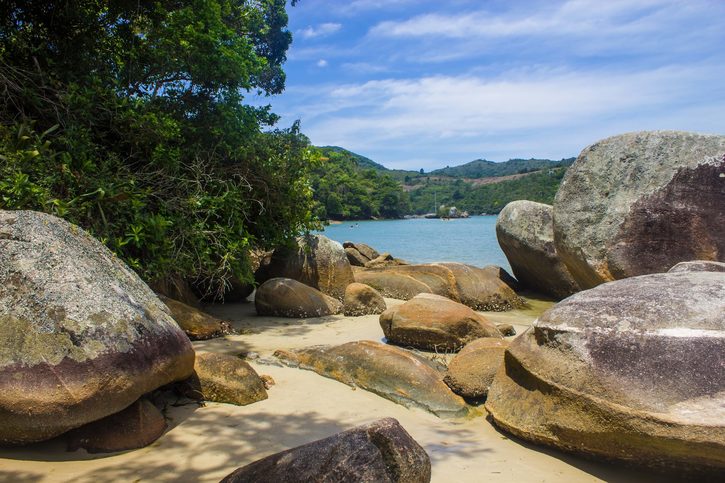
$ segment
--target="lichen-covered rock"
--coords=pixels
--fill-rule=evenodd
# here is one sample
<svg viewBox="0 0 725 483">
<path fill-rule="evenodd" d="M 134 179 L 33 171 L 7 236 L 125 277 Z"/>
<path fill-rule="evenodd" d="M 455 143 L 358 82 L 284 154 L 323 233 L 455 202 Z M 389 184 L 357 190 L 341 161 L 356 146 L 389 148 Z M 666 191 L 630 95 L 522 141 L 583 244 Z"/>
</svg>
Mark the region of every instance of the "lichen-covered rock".
<svg viewBox="0 0 725 483">
<path fill-rule="evenodd" d="M 697 272 L 701 271 L 718 272 L 725 272 L 725 263 L 705 260 L 694 260 L 696 261 L 681 262 L 671 268 L 668 272 L 672 273 L 683 272 Z"/>
<path fill-rule="evenodd" d="M 152 403 L 145 399 L 141 399 L 122 411 L 85 425 L 69 432 L 66 436 L 69 451 L 75 451 L 81 448 L 90 453 L 106 453 L 124 451 L 142 448 L 151 444 L 164 434 L 166 422 L 163 414 Z"/>
<path fill-rule="evenodd" d="M 464 400 L 453 393 L 443 381 L 443 367 L 427 359 L 402 349 L 372 341 L 358 341 L 335 346 L 321 346 L 292 351 L 277 350 L 274 355 L 287 364 L 309 370 L 352 386 L 362 388 L 407 407 L 414 406 L 427 410 L 440 417 L 458 417 L 468 415 L 468 408 Z"/>
<path fill-rule="evenodd" d="M 206 340 L 231 333 L 231 327 L 229 323 L 188 305 L 159 294 L 159 299 L 167 306 L 170 311 L 173 318 L 191 340 Z"/>
<path fill-rule="evenodd" d="M 557 193 L 554 204 L 554 237 L 557 253 L 582 288 L 590 288 L 607 281 L 651 273 L 664 272 L 680 261 L 699 260 L 725 261 L 725 136 L 705 135 L 683 132 L 657 131 L 632 133 L 611 137 L 586 148 L 568 170 Z"/>
<path fill-rule="evenodd" d="M 376 314 L 380 314 L 386 310 L 386 304 L 384 299 L 380 293 L 368 285 L 357 283 L 351 283 L 346 289 L 344 303 L 344 314 L 348 316 L 358 316 Z"/>
<path fill-rule="evenodd" d="M 497 425 L 524 439 L 594 456 L 665 468 L 675 466 L 723 474 L 725 470 L 725 274 L 712 272 L 683 272 L 646 275 L 608 283 L 571 296 L 544 313 L 531 328 L 512 342 L 490 389 L 486 406 Z"/>
<path fill-rule="evenodd" d="M 502 336 L 507 337 L 515 336 L 516 334 L 516 330 L 513 325 L 505 323 L 500 323 L 502 324 L 496 324 L 497 329 L 498 329 Z"/>
<path fill-rule="evenodd" d="M 291 247 L 281 247 L 275 250 L 267 264 L 260 267 L 256 274 L 257 282 L 262 283 L 272 278 L 287 278 L 296 280 L 320 291 L 339 300 L 343 300 L 346 286 L 355 281 L 350 263 L 344 249 L 341 244 L 322 235 L 308 235 L 297 238 L 295 246 Z"/>
<path fill-rule="evenodd" d="M 81 229 L 53 216 L 29 211 L 0 211 L 0 443 L 25 443 L 48 439 L 72 429 L 123 410 L 144 394 L 170 382 L 187 378 L 193 370 L 194 353 L 189 340 L 151 289 L 103 245 Z"/>
<path fill-rule="evenodd" d="M 479 338 L 467 344 L 450 362 L 445 376 L 444 381 L 454 392 L 466 398 L 477 399 L 485 397 L 497 371 L 503 363 L 504 353 L 510 342 L 497 338 Z"/>
<path fill-rule="evenodd" d="M 343 304 L 337 300 L 309 286 L 292 279 L 280 278 L 274 278 L 261 285 L 257 290 L 255 296 L 255 307 L 258 314 L 263 315 L 296 318 L 318 317 L 337 314 L 343 312 Z"/>
<path fill-rule="evenodd" d="M 380 317 L 380 325 L 388 341 L 400 345 L 429 350 L 457 351 L 472 340 L 483 337 L 501 338 L 501 334 L 493 323 L 463 304 L 458 303 L 444 297 L 432 294 L 419 294 L 409 301 L 386 310 Z"/>
<path fill-rule="evenodd" d="M 431 478 L 431 464 L 427 453 L 405 430 L 395 419 L 386 418 L 348 430 L 320 440 L 269 456 L 238 469 L 223 479 L 221 483 L 270 483 L 347 482 L 412 483 L 428 483 Z"/>
<path fill-rule="evenodd" d="M 497 218 L 496 231 L 498 242 L 507 258 L 517 280 L 522 284 L 538 292 L 560 299 L 577 292 L 579 288 L 564 264 L 559 258 L 554 245 L 553 224 L 553 206 L 522 200 L 507 203 Z"/>
<path fill-rule="evenodd" d="M 431 293 L 443 296 L 477 310 L 503 311 L 522 306 L 523 302 L 501 277 L 504 272 L 497 267 L 491 266 L 481 268 L 458 263 L 437 263 L 417 265 L 403 265 L 371 270 L 355 271 L 356 282 L 367 284 L 379 291 L 385 296 L 399 299 L 408 300 L 421 293 Z"/>
<path fill-rule="evenodd" d="M 237 357 L 225 354 L 209 353 L 197 353 L 194 369 L 194 374 L 186 383 L 188 387 L 187 395 L 195 399 L 242 406 L 267 399 L 268 395 L 265 389 L 265 383 L 252 367 L 246 362 Z"/>
</svg>

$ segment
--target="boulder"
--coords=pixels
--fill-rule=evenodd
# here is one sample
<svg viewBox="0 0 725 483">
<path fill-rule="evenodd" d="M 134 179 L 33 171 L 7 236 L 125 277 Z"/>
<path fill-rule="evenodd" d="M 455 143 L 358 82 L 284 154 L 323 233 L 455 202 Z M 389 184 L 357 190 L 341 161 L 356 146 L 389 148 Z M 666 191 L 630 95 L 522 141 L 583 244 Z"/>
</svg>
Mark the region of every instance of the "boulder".
<svg viewBox="0 0 725 483">
<path fill-rule="evenodd" d="M 573 165 L 568 169 L 554 200 L 554 240 L 557 252 L 579 285 L 586 289 L 607 281 L 651 273 L 664 272 L 680 261 L 699 260 L 725 261 L 725 156 L 725 136 L 666 131 L 626 133 L 606 139 L 584 149 Z"/>
<path fill-rule="evenodd" d="M 191 340 L 206 340 L 222 336 L 231 333 L 231 327 L 229 323 L 181 302 L 159 295 L 159 299 L 165 304 L 170 311 L 173 318 Z"/>
<path fill-rule="evenodd" d="M 148 284 L 150 288 L 155 292 L 168 298 L 179 301 L 195 308 L 200 309 L 201 305 L 197 296 L 194 292 L 191 285 L 187 280 L 177 275 L 171 275 L 165 278 L 160 278 Z"/>
<path fill-rule="evenodd" d="M 403 300 L 408 300 L 420 293 L 433 293 L 431 287 L 423 282 L 417 280 L 411 275 L 390 270 L 362 271 L 355 272 L 355 281 L 359 283 L 368 285 L 379 291 L 383 296 Z"/>
<path fill-rule="evenodd" d="M 353 266 L 357 266 L 364 267 L 367 262 L 370 260 L 366 258 L 359 252 L 354 248 L 350 247 L 343 248 L 344 249 L 349 262 Z"/>
<path fill-rule="evenodd" d="M 496 225 L 496 233 L 499 244 L 507 258 L 517 280 L 522 284 L 538 292 L 560 299 L 564 298 L 580 290 L 567 268 L 558 256 L 554 245 L 553 224 L 553 206 L 529 201 L 519 200 L 507 204 L 499 214 Z"/>
<path fill-rule="evenodd" d="M 640 276 L 604 284 L 569 297 L 540 316 L 531 328 L 512 342 L 489 391 L 486 407 L 497 425 L 523 439 L 601 458 L 620 460 L 662 468 L 676 467 L 723 473 L 725 469 L 725 274 L 712 272 L 682 272 Z"/>
<path fill-rule="evenodd" d="M 507 275 L 504 270 L 492 265 L 482 268 L 459 263 L 446 262 L 437 264 L 445 267 L 451 271 L 455 280 L 460 302 L 476 310 L 487 311 L 507 311 L 524 306 L 523 300 L 517 296 L 508 283 L 500 278 L 502 272 Z"/>
<path fill-rule="evenodd" d="M 454 392 L 466 398 L 477 399 L 485 397 L 497 371 L 503 363 L 504 353 L 510 342 L 497 338 L 479 338 L 467 344 L 450 362 L 445 376 L 444 381 Z"/>
<path fill-rule="evenodd" d="M 344 314 L 348 316 L 358 316 L 376 314 L 380 314 L 386 310 L 386 304 L 381 294 L 370 286 L 358 283 L 351 283 L 346 289 L 344 303 Z"/>
<path fill-rule="evenodd" d="M 348 248 L 352 248 L 356 250 L 364 257 L 368 260 L 373 260 L 379 257 L 381 255 L 378 251 L 366 244 L 347 241 L 343 243 L 343 247 Z"/>
<path fill-rule="evenodd" d="M 262 283 L 272 278 L 290 278 L 305 284 L 339 300 L 343 300 L 346 286 L 355 281 L 347 255 L 341 244 L 322 235 L 309 235 L 298 237 L 294 246 L 290 247 L 282 247 L 275 250 L 270 259 L 268 264 L 260 266 L 256 274 L 257 282 Z"/>
<path fill-rule="evenodd" d="M 314 371 L 321 375 L 334 379 L 354 387 L 359 387 L 407 407 L 415 406 L 426 410 L 440 417 L 456 417 L 465 416 L 468 412 L 468 408 L 464 400 L 450 391 L 443 381 L 443 367 L 425 358 L 400 348 L 370 341 L 357 341 L 335 346 L 321 346 L 292 351 L 277 350 L 274 355 L 288 365 Z"/>
<path fill-rule="evenodd" d="M 0 211 L 0 389 L 0 444 L 26 443 L 44 440 L 123 410 L 144 394 L 166 384 L 189 377 L 193 369 L 194 353 L 189 340 L 151 289 L 109 250 L 83 230 L 60 219 L 46 214 L 28 211 Z"/>
<path fill-rule="evenodd" d="M 251 366 L 246 362 L 237 357 L 225 354 L 209 353 L 197 353 L 194 369 L 194 374 L 187 382 L 186 395 L 194 399 L 245 406 L 268 398 L 265 388 L 265 383 Z"/>
<path fill-rule="evenodd" d="M 522 306 L 523 302 L 506 282 L 501 279 L 503 271 L 500 267 L 491 266 L 480 268 L 458 263 L 434 263 L 436 264 L 404 265 L 371 270 L 355 271 L 356 282 L 368 284 L 385 296 L 399 299 L 408 300 L 421 293 L 434 293 L 464 304 L 476 310 L 497 311 L 508 310 Z"/>
<path fill-rule="evenodd" d="M 323 439 L 269 456 L 238 469 L 223 479 L 221 483 L 273 483 L 337 482 L 428 483 L 431 478 L 431 464 L 427 453 L 405 430 L 395 419 L 385 418 L 366 425 L 359 426 Z"/>
<path fill-rule="evenodd" d="M 267 281 L 258 288 L 255 295 L 255 307 L 258 314 L 263 315 L 296 318 L 319 317 L 341 313 L 343 309 L 342 303 L 335 299 L 311 287 L 291 279 L 277 278 Z"/>
<path fill-rule="evenodd" d="M 687 272 L 696 272 L 700 271 L 719 272 L 725 272 L 725 263 L 721 262 L 708 261 L 704 260 L 695 260 L 697 261 L 680 262 L 669 270 L 668 273 Z"/>
<path fill-rule="evenodd" d="M 365 267 L 371 268 L 383 266 L 388 266 L 392 265 L 394 266 L 399 264 L 393 256 L 389 253 L 386 252 L 373 259 L 372 259 L 365 263 Z"/>
<path fill-rule="evenodd" d="M 501 335 L 497 328 L 482 315 L 475 312 L 469 307 L 441 296 L 430 294 L 419 294 L 406 303 L 386 310 L 380 317 L 380 324 L 388 341 L 400 345 L 429 350 L 456 351 L 471 341 L 483 337 L 493 337 L 501 339 Z"/>
<path fill-rule="evenodd" d="M 145 399 L 140 399 L 127 408 L 119 412 L 70 431 L 66 436 L 68 451 L 75 451 L 81 448 L 90 453 L 106 453 L 124 451 L 142 448 L 149 445 L 162 436 L 166 428 L 166 422 L 163 414 L 152 403 Z"/>
</svg>

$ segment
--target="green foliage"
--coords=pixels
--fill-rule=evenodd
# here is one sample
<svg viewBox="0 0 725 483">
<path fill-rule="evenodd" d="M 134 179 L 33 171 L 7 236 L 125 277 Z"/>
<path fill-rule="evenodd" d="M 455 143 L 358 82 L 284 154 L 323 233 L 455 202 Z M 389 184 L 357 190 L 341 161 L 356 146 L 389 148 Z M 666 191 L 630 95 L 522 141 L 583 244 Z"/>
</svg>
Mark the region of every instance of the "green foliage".
<svg viewBox="0 0 725 483">
<path fill-rule="evenodd" d="M 250 91 L 268 95 L 283 91 L 285 78 L 281 66 L 290 43 L 285 0 L 199 0 L 38 2 L 13 0 L 0 4 L 0 89 L 6 100 L 0 107 L 0 208 L 41 210 L 61 216 L 89 230 L 149 281 L 172 273 L 206 282 L 217 290 L 232 276 L 251 281 L 248 254 L 253 247 L 271 247 L 315 226 L 309 171 L 319 161 L 297 124 L 286 130 L 264 131 L 278 120 L 268 109 L 243 105 L 243 94 Z"/>
<path fill-rule="evenodd" d="M 566 171 L 566 166 L 538 171 L 519 178 L 506 180 L 496 183 L 475 186 L 460 179 L 451 182 L 449 178 L 428 178 L 429 182 L 419 186 L 409 192 L 413 212 L 417 214 L 423 214 L 434 211 L 434 204 L 451 206 L 455 206 L 460 210 L 465 210 L 472 214 L 497 214 L 509 202 L 522 199 L 551 204 L 562 179 Z"/>
<path fill-rule="evenodd" d="M 409 212 L 410 208 L 408 197 L 399 183 L 389 176 L 378 171 L 372 166 L 381 166 L 365 158 L 338 147 L 324 147 L 319 149 L 322 159 L 321 165 L 313 171 L 312 182 L 314 198 L 317 203 L 317 215 L 322 219 L 347 219 L 398 218 Z"/>
</svg>

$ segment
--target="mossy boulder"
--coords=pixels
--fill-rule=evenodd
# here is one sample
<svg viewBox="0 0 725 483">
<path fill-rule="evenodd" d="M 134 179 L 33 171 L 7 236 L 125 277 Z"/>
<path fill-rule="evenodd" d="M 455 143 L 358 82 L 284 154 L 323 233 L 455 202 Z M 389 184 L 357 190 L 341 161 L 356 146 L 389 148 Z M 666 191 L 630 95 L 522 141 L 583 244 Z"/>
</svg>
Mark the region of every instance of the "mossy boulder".
<svg viewBox="0 0 725 483">
<path fill-rule="evenodd" d="M 123 410 L 144 394 L 166 384 L 189 377 L 193 369 L 194 353 L 188 338 L 171 317 L 166 307 L 140 278 L 98 241 L 81 229 L 53 216 L 29 211 L 0 211 L 0 444 L 26 443 L 48 439 L 72 429 Z"/>
</svg>

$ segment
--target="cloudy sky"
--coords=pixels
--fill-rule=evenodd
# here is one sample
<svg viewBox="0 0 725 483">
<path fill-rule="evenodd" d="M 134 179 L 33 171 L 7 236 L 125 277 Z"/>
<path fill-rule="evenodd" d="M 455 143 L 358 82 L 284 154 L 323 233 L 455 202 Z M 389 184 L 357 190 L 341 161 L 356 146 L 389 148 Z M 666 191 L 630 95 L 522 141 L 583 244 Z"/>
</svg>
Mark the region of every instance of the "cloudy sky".
<svg viewBox="0 0 725 483">
<path fill-rule="evenodd" d="M 725 133 L 725 0 L 611 0 L 529 1 L 438 0 L 304 0 L 288 9 L 294 40 L 286 63 L 287 87 L 284 94 L 263 100 L 282 116 L 282 127 L 300 118 L 303 130 L 315 145 L 339 145 L 393 168 L 428 170 L 482 158 L 499 161 L 517 157 L 563 158 L 577 155 L 587 145 L 610 135 L 636 130 L 667 129 Z"/>
</svg>

